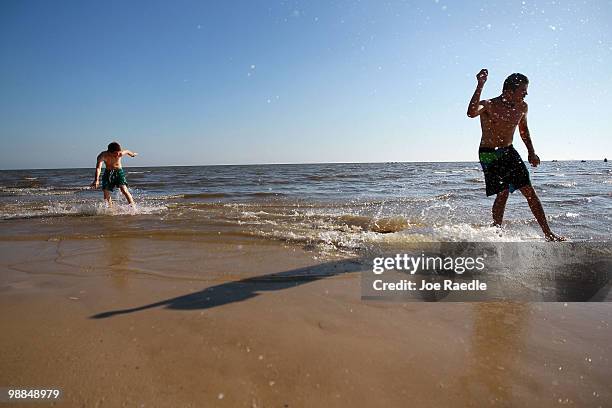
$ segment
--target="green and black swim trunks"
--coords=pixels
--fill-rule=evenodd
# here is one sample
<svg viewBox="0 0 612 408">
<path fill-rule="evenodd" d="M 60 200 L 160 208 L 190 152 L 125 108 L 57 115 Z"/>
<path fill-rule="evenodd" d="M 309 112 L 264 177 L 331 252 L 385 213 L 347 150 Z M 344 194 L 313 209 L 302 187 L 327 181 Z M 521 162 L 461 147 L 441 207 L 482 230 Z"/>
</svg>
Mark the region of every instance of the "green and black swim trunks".
<svg viewBox="0 0 612 408">
<path fill-rule="evenodd" d="M 528 170 L 519 154 L 512 145 L 506 147 L 492 148 L 485 148 L 481 147 L 479 150 L 479 160 L 485 176 L 486 190 L 486 195 L 489 196 L 497 194 L 507 189 L 512 192 L 525 186 L 531 185 Z"/>
<path fill-rule="evenodd" d="M 116 169 L 108 169 L 106 168 L 103 174 L 102 179 L 102 189 L 105 190 L 113 191 L 114 188 L 123 185 L 127 185 L 127 181 L 124 172 L 122 168 Z"/>
</svg>

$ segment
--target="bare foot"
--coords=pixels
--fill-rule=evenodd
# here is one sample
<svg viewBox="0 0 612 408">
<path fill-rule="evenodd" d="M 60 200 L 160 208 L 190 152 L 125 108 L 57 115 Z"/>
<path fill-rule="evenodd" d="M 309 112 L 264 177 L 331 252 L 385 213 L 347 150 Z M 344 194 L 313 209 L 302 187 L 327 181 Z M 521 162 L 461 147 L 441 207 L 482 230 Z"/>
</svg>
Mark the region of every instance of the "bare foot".
<svg viewBox="0 0 612 408">
<path fill-rule="evenodd" d="M 500 224 L 493 222 L 490 226 L 491 228 L 495 228 L 495 231 L 494 231 L 497 236 L 501 238 L 503 237 L 504 229 L 501 224 Z"/>
<path fill-rule="evenodd" d="M 560 242 L 567 241 L 567 238 L 563 237 L 564 236 L 559 236 L 551 232 L 552 233 L 546 234 L 546 240 L 550 242 Z"/>
</svg>

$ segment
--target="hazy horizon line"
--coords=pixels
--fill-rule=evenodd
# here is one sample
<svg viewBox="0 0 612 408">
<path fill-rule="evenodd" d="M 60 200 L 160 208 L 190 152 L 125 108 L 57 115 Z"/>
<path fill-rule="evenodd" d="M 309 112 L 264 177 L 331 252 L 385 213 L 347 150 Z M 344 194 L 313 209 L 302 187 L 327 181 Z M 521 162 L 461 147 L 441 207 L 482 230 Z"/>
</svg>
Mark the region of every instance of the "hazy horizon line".
<svg viewBox="0 0 612 408">
<path fill-rule="evenodd" d="M 246 163 L 240 164 L 232 163 L 210 164 L 174 164 L 154 165 L 122 166 L 122 168 L 145 168 L 158 167 L 162 168 L 167 167 L 210 167 L 233 166 L 262 166 L 285 165 L 314 165 L 337 164 L 384 164 L 407 163 L 473 163 L 478 164 L 479 162 L 475 160 L 460 160 L 456 161 L 436 160 L 427 161 L 423 160 L 421 161 L 386 161 L 340 162 L 312 162 L 284 163 L 280 162 L 276 163 Z M 59 170 L 82 169 L 95 169 L 94 165 L 86 167 L 48 167 L 26 168 L 1 168 L 0 171 L 12 171 L 35 170 Z M 579 162 L 585 161 L 586 162 L 599 161 L 603 162 L 604 159 L 561 159 L 557 160 L 542 160 L 541 163 L 566 162 L 570 162 L 574 161 Z"/>
</svg>

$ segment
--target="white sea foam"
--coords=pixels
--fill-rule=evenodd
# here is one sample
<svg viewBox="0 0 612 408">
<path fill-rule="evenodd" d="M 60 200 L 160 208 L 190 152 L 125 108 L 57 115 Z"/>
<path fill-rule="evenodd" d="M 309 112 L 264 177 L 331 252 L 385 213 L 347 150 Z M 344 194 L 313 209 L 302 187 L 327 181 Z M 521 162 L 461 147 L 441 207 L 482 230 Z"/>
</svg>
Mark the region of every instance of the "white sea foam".
<svg viewBox="0 0 612 408">
<path fill-rule="evenodd" d="M 566 188 L 571 188 L 576 186 L 576 182 L 572 182 L 554 182 L 544 183 L 543 186 L 551 187 Z"/>
<path fill-rule="evenodd" d="M 68 187 L 64 188 L 47 186 L 48 187 L 25 187 L 21 188 L 15 187 L 0 187 L 0 193 L 18 196 L 32 196 L 65 195 L 70 195 L 74 194 L 79 191 L 88 190 L 91 188 L 89 187 Z"/>
<path fill-rule="evenodd" d="M 460 224 L 446 225 L 433 228 L 433 240 L 438 241 L 461 242 L 465 241 L 474 242 L 511 242 L 538 241 L 543 239 L 542 235 L 531 229 L 507 229 L 488 226 L 477 226 L 464 223 Z"/>
<path fill-rule="evenodd" d="M 53 189 L 50 187 L 29 187 L 25 188 L 7 187 L 0 188 L 0 192 L 18 195 L 33 195 L 48 194 Z"/>
<path fill-rule="evenodd" d="M 159 213 L 167 208 L 165 205 L 151 205 L 138 203 L 133 206 L 126 204 L 115 204 L 111 207 L 107 206 L 106 203 L 98 202 L 83 202 L 81 203 L 52 203 L 41 208 L 29 209 L 19 209 L 15 211 L 4 211 L 0 216 L 4 219 L 15 219 L 70 216 L 95 216 L 138 215 Z"/>
<path fill-rule="evenodd" d="M 559 219 L 574 219 L 580 217 L 580 213 L 572 212 L 565 212 L 565 213 L 550 215 L 546 217 L 550 220 Z"/>
</svg>

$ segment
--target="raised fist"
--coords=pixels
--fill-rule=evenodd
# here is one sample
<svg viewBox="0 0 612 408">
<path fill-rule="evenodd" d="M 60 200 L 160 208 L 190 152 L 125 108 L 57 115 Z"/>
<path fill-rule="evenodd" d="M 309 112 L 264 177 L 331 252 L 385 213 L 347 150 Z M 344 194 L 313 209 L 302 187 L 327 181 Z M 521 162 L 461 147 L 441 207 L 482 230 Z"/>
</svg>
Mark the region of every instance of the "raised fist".
<svg viewBox="0 0 612 408">
<path fill-rule="evenodd" d="M 488 70 L 486 69 L 482 69 L 477 75 L 476 77 L 479 85 L 484 85 L 485 81 L 486 82 L 488 75 Z"/>
</svg>

